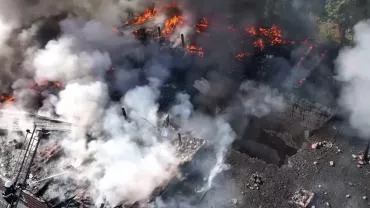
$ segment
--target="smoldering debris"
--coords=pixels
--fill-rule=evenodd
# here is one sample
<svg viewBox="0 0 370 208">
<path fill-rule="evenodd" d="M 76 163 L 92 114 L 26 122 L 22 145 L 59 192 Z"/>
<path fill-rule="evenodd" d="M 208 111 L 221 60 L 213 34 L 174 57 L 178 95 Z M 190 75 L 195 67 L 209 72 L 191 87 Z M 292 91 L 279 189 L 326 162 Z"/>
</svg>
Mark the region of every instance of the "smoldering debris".
<svg viewBox="0 0 370 208">
<path fill-rule="evenodd" d="M 246 54 L 256 53 L 257 58 L 278 45 L 292 45 L 292 41 L 285 40 L 278 25 L 264 26 L 252 25 L 257 21 L 238 12 L 238 5 L 247 6 L 238 1 L 222 6 L 215 4 L 210 5 L 221 12 L 219 17 L 199 18 L 209 9 L 193 10 L 190 1 L 177 4 L 161 1 L 153 6 L 150 1 L 107 1 L 93 0 L 53 2 L 41 0 L 29 3 L 22 1 L 4 2 L 0 20 L 1 47 L 0 54 L 5 61 L 0 80 L 0 92 L 6 93 L 0 98 L 2 111 L 19 113 L 2 113 L 2 128 L 22 132 L 33 125 L 53 131 L 49 138 L 42 142 L 36 164 L 32 167 L 31 188 L 32 181 L 39 181 L 62 170 L 64 174 L 55 176 L 43 195 L 48 200 L 59 198 L 60 204 L 72 199 L 93 206 L 104 204 L 108 206 L 140 204 L 144 206 L 155 197 L 157 191 L 165 189 L 169 182 L 181 176 L 181 166 L 192 160 L 202 148 L 210 148 L 212 153 L 204 155 L 200 159 L 210 163 L 198 170 L 205 177 L 198 185 L 200 190 L 206 192 L 214 187 L 215 179 L 230 166 L 224 163 L 226 155 L 234 140 L 242 136 L 251 116 L 263 118 L 284 109 L 286 100 L 279 91 L 260 83 L 250 81 L 245 65 L 255 66 Z M 174 89 L 169 99 L 163 99 L 167 85 Z M 8 161 L 17 151 L 8 149 L 3 152 Z M 241 24 L 241 29 L 230 23 L 229 14 L 235 15 L 232 19 Z M 262 12 L 261 3 L 252 1 L 257 13 Z M 8 175 L 13 164 L 10 162 L 2 168 Z M 231 41 L 222 41 L 227 33 Z M 253 28 L 259 32 L 253 36 Z M 244 112 L 237 116 L 239 108 Z"/>
</svg>

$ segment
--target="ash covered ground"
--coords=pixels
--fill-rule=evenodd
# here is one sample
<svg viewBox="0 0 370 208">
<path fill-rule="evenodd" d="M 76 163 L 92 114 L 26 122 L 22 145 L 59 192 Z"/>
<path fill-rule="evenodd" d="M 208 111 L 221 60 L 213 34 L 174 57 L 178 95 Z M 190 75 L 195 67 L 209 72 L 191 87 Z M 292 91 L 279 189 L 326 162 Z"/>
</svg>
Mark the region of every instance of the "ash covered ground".
<svg viewBox="0 0 370 208">
<path fill-rule="evenodd" d="M 361 21 L 354 27 L 352 41 L 348 46 L 328 41 L 318 35 L 317 21 L 312 17 L 312 11 L 325 6 L 323 2 L 285 1 L 280 2 L 247 0 L 219 1 L 166 1 L 86 0 L 50 1 L 0 0 L 0 56 L 2 61 L 0 81 L 1 120 L 1 176 L 4 181 L 13 180 L 17 172 L 19 159 L 26 148 L 25 131 L 36 126 L 50 131 L 50 136 L 40 139 L 40 145 L 31 172 L 24 185 L 28 191 L 51 207 L 64 207 L 66 203 L 78 207 L 237 207 L 368 207 L 369 188 L 368 183 L 369 165 L 365 148 L 370 134 L 370 107 L 366 94 L 370 81 L 367 65 L 370 37 L 370 22 Z"/>
</svg>

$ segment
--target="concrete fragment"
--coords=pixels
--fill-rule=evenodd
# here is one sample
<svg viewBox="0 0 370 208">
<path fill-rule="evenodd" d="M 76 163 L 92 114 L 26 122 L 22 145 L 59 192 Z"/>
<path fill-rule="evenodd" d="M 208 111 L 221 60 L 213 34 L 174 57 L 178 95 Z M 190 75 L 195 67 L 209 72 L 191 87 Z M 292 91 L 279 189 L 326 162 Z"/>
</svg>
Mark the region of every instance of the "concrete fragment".
<svg viewBox="0 0 370 208">
<path fill-rule="evenodd" d="M 301 190 L 296 191 L 293 196 L 292 198 L 292 202 L 300 206 L 305 208 L 308 207 L 312 200 L 314 196 L 314 193 L 303 189 L 299 189 Z"/>
<path fill-rule="evenodd" d="M 233 200 L 232 198 L 232 201 L 233 205 L 237 205 L 238 201 L 235 197 Z"/>
</svg>

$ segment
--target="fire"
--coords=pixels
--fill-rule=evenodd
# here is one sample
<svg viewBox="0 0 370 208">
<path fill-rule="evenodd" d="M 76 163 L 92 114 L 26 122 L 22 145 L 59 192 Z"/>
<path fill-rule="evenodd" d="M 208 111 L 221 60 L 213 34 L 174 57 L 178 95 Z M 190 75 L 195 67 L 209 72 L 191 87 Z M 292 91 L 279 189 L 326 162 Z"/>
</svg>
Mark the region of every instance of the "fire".
<svg viewBox="0 0 370 208">
<path fill-rule="evenodd" d="M 142 24 L 151 19 L 157 14 L 157 10 L 156 12 L 155 8 L 146 8 L 141 14 L 133 18 L 130 22 L 132 24 L 139 25 L 137 24 Z"/>
<path fill-rule="evenodd" d="M 253 42 L 253 46 L 259 49 L 263 49 L 265 46 L 265 44 L 262 38 L 258 38 L 257 40 Z"/>
<path fill-rule="evenodd" d="M 251 27 L 247 27 L 245 30 L 247 34 L 253 37 L 257 37 L 256 41 L 254 42 L 254 46 L 262 49 L 264 47 L 266 43 L 271 45 L 273 45 L 280 44 L 284 42 L 282 37 L 281 30 L 277 25 L 272 25 L 272 26 L 268 28 L 262 27 L 257 28 L 253 26 Z"/>
<path fill-rule="evenodd" d="M 190 53 L 197 54 L 201 57 L 205 56 L 204 55 L 204 51 L 203 48 L 197 46 L 192 44 L 190 44 L 186 46 L 187 51 Z"/>
<path fill-rule="evenodd" d="M 163 27 L 163 33 L 164 35 L 168 35 L 172 34 L 176 27 L 177 26 L 180 24 L 182 24 L 184 21 L 184 17 L 180 15 L 176 15 L 171 17 L 170 17 L 165 20 Z"/>
<path fill-rule="evenodd" d="M 57 88 L 61 88 L 62 87 L 62 83 L 58 81 L 54 81 L 56 82 L 53 82 L 53 86 Z"/>
<path fill-rule="evenodd" d="M 196 32 L 200 33 L 205 31 L 208 28 L 209 24 L 208 19 L 205 17 L 204 17 L 195 25 L 196 31 Z"/>
<path fill-rule="evenodd" d="M 252 36 L 256 36 L 257 35 L 257 31 L 256 31 L 255 27 L 249 27 L 244 30 L 248 33 L 248 34 Z"/>
<path fill-rule="evenodd" d="M 147 8 L 139 15 L 128 21 L 126 24 L 141 25 L 140 29 L 133 30 L 133 32 L 139 39 L 142 33 L 146 35 L 158 37 L 158 34 L 163 35 L 163 37 L 167 37 L 173 34 L 177 27 L 185 23 L 188 18 L 184 14 L 179 6 L 175 1 L 169 4 L 159 7 L 153 7 Z M 284 44 L 297 44 L 295 43 L 312 44 L 308 42 L 288 40 L 283 39 L 282 32 L 278 25 L 274 24 L 270 26 L 260 26 L 250 25 L 247 27 L 241 27 L 231 24 L 226 26 L 225 27 L 226 31 L 235 32 L 240 32 L 246 34 L 252 38 L 253 37 L 252 46 L 257 49 L 262 50 L 269 46 Z M 193 26 L 195 34 L 193 35 L 203 35 L 210 36 L 213 35 L 205 31 L 212 25 L 217 25 L 217 23 L 210 24 L 208 17 L 205 16 L 199 19 Z M 147 25 L 143 25 L 148 21 L 152 21 L 152 19 L 161 13 L 167 16 L 162 25 L 156 25 L 152 28 L 147 28 Z M 184 47 L 190 53 L 197 54 L 203 58 L 204 52 L 202 47 L 191 44 Z M 235 59 L 240 60 L 250 55 L 246 52 L 242 52 L 235 55 Z M 114 26 L 113 31 L 120 30 L 120 27 L 116 28 Z M 244 42 L 239 43 L 244 47 Z M 190 39 L 196 39 L 196 37 L 190 37 Z"/>
<path fill-rule="evenodd" d="M 282 42 L 282 36 L 280 28 L 276 25 L 273 25 L 270 29 L 270 33 L 271 43 L 274 45 L 283 43 Z"/>
<path fill-rule="evenodd" d="M 4 95 L 0 95 L 0 102 L 3 103 L 11 103 L 15 101 L 15 97 L 12 95 L 2 94 Z"/>
<path fill-rule="evenodd" d="M 28 88 L 38 91 L 40 91 L 47 88 L 51 87 L 58 88 L 62 88 L 63 86 L 62 82 L 58 81 L 50 81 L 46 79 L 41 79 L 37 81 L 38 82 L 34 81 L 30 82 Z"/>
</svg>

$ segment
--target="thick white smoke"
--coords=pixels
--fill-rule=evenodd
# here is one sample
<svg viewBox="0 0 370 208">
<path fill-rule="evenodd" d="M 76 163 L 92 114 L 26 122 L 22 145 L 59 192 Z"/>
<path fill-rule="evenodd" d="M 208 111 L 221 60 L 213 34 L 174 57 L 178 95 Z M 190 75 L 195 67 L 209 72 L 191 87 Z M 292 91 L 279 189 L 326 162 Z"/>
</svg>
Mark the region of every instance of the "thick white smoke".
<svg viewBox="0 0 370 208">
<path fill-rule="evenodd" d="M 163 185 L 176 175 L 178 163 L 173 147 L 169 145 L 170 140 L 163 138 L 160 131 L 157 100 L 159 95 L 158 88 L 160 81 L 153 79 L 149 86 L 138 87 L 128 91 L 122 99 L 121 105 L 125 107 L 129 120 L 125 120 L 118 104 L 111 102 L 108 95 L 108 90 L 104 80 L 105 72 L 111 67 L 111 60 L 109 54 L 101 49 L 110 49 L 111 45 L 101 46 L 107 33 L 105 27 L 92 27 L 96 23 L 89 22 L 78 27 L 81 23 L 68 22 L 69 28 L 65 22 L 63 28 L 67 30 L 58 40 L 49 42 L 44 49 L 39 50 L 31 57 L 35 73 L 36 80 L 43 79 L 61 81 L 65 84 L 65 89 L 60 92 L 55 108 L 57 114 L 75 125 L 72 135 L 62 141 L 65 155 L 60 162 L 60 170 L 69 165 L 73 165 L 70 173 L 63 176 L 68 178 L 73 176 L 74 180 L 78 187 L 86 189 L 92 195 L 97 206 L 106 200 L 113 206 L 123 202 L 128 203 L 133 203 L 137 201 L 144 201 L 150 197 L 154 189 Z M 90 28 L 94 28 L 94 36 L 87 38 L 80 32 Z M 94 140 L 88 143 L 88 135 L 92 136 Z"/>
<path fill-rule="evenodd" d="M 367 94 L 367 91 L 370 87 L 370 74 L 368 60 L 370 52 L 370 21 L 365 21 L 357 24 L 354 28 L 354 38 L 355 46 L 343 49 L 340 53 L 337 62 L 338 78 L 344 82 L 339 103 L 349 114 L 349 120 L 352 127 L 358 130 L 361 136 L 368 138 L 370 135 L 370 98 Z"/>
<path fill-rule="evenodd" d="M 245 115 L 250 115 L 258 117 L 262 117 L 267 115 L 273 112 L 278 112 L 284 110 L 286 104 L 282 95 L 275 89 L 273 89 L 265 85 L 259 84 L 255 82 L 251 81 L 245 81 L 240 87 L 239 99 L 243 106 Z"/>
<path fill-rule="evenodd" d="M 160 87 L 170 75 L 169 68 L 173 60 L 169 54 L 163 59 L 156 49 L 157 45 L 142 46 L 131 36 L 119 37 L 111 31 L 111 25 L 120 22 L 125 9 L 139 9 L 148 3 L 144 1 L 130 1 L 72 0 L 56 2 L 41 0 L 34 4 L 22 4 L 23 1 L 0 0 L 1 11 L 5 8 L 9 8 L 0 19 L 0 56 L 13 60 L 13 48 L 7 43 L 15 29 L 22 26 L 35 18 L 48 16 L 63 11 L 69 11 L 82 18 L 70 17 L 60 22 L 61 34 L 57 39 L 49 41 L 43 48 L 28 42 L 38 27 L 36 23 L 18 37 L 28 43 L 21 47 L 29 47 L 21 53 L 25 59 L 22 63 L 24 73 L 17 75 L 12 85 L 14 92 L 22 103 L 18 108 L 27 106 L 37 96 L 36 90 L 27 87 L 34 80 L 40 84 L 46 80 L 62 82 L 63 88 L 59 93 L 43 92 L 42 107 L 37 110 L 44 115 L 57 116 L 73 124 L 72 133 L 52 141 L 62 145 L 64 155 L 53 164 L 52 169 L 54 173 L 66 172 L 57 179 L 65 186 L 59 187 L 64 192 L 56 192 L 57 196 L 66 191 L 83 191 L 93 199 L 95 205 L 106 202 L 114 206 L 123 203 L 144 202 L 149 199 L 155 189 L 164 186 L 178 174 L 179 159 L 176 155 L 176 149 L 171 143 L 177 136 L 173 130 L 162 126 L 163 119 L 159 110 Z M 209 189 L 218 173 L 227 167 L 224 163 L 226 153 L 236 136 L 229 122 L 229 111 L 212 116 L 196 111 L 187 93 L 179 93 L 169 113 L 181 130 L 199 138 L 207 140 L 208 145 L 215 149 L 216 163 L 210 170 L 203 190 Z M 262 116 L 283 108 L 283 101 L 277 93 L 266 87 L 247 82 L 240 87 L 238 101 L 241 105 L 245 115 Z M 119 102 L 111 100 L 109 92 L 109 84 L 106 78 L 107 73 L 118 60 L 119 69 L 117 80 L 123 82 L 116 85 L 123 94 Z M 131 57 L 139 62 L 146 60 L 146 64 L 139 70 L 120 59 L 129 52 L 136 52 Z M 215 91 L 207 81 L 205 86 L 198 86 L 202 93 L 219 94 L 223 92 L 221 84 Z M 22 118 L 21 126 L 32 129 L 32 122 Z M 139 86 L 137 81 L 143 73 L 147 82 Z M 189 28 L 183 27 L 177 33 L 186 32 Z M 121 107 L 125 108 L 127 119 L 122 114 Z"/>
</svg>

